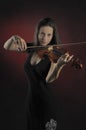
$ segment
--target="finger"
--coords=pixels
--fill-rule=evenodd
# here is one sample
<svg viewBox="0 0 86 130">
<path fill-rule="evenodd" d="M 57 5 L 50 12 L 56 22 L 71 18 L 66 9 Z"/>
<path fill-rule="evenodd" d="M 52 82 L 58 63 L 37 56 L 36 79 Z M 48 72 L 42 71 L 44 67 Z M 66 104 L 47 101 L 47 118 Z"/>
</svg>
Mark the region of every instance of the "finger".
<svg viewBox="0 0 86 130">
<path fill-rule="evenodd" d="M 19 39 L 17 35 L 16 35 L 12 37 L 13 40 L 15 45 L 18 46 L 19 46 Z"/>
<path fill-rule="evenodd" d="M 69 55 L 70 54 L 66 53 L 62 56 L 62 60 L 66 63 L 69 57 Z"/>
<path fill-rule="evenodd" d="M 13 39 L 14 44 L 17 44 L 17 37 L 16 36 L 12 36 L 12 41 Z"/>
<path fill-rule="evenodd" d="M 20 39 L 21 49 L 22 50 L 24 50 L 24 44 L 23 39 Z"/>
<path fill-rule="evenodd" d="M 25 40 L 23 39 L 19 36 L 18 39 L 19 37 L 19 41 L 20 47 L 22 51 L 25 50 L 26 50 L 27 46 Z"/>
<path fill-rule="evenodd" d="M 70 56 L 68 55 L 67 54 L 64 60 L 66 62 L 68 62 Z"/>
<path fill-rule="evenodd" d="M 24 44 L 24 50 L 28 49 L 27 48 L 27 45 L 25 41 L 23 42 Z"/>
<path fill-rule="evenodd" d="M 18 36 L 18 40 L 17 38 L 19 48 L 22 50 L 22 43 L 20 38 Z"/>
<path fill-rule="evenodd" d="M 26 40 L 22 39 L 22 46 L 23 50 L 26 50 L 27 46 L 25 41 Z"/>
<path fill-rule="evenodd" d="M 71 55 L 70 57 L 69 55 L 68 62 L 72 60 L 71 59 L 75 56 L 73 55 Z"/>
<path fill-rule="evenodd" d="M 21 51 L 25 50 L 24 49 L 24 41 L 23 43 L 24 40 L 20 37 L 18 37 L 18 45 Z"/>
<path fill-rule="evenodd" d="M 73 57 L 73 55 L 69 56 L 66 56 L 66 57 L 64 61 L 67 63 L 70 61 L 71 61 L 71 60 Z"/>
<path fill-rule="evenodd" d="M 22 50 L 19 48 L 17 48 L 17 51 L 20 52 Z"/>
</svg>

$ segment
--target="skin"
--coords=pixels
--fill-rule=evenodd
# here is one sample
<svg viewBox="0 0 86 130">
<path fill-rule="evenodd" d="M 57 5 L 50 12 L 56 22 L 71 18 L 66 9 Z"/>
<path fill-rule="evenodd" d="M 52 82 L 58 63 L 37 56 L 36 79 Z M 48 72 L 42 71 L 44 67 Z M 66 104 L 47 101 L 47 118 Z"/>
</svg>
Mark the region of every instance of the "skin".
<svg viewBox="0 0 86 130">
<path fill-rule="evenodd" d="M 45 46 L 49 44 L 53 37 L 53 28 L 49 26 L 45 26 L 41 27 L 39 31 L 38 38 L 40 45 Z"/>
</svg>

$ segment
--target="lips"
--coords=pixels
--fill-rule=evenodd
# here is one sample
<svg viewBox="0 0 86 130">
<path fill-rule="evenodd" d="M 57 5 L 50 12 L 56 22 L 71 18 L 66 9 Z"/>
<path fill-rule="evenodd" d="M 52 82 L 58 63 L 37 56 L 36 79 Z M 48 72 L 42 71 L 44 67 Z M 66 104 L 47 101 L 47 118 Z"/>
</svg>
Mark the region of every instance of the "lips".
<svg viewBox="0 0 86 130">
<path fill-rule="evenodd" d="M 46 46 L 46 44 L 42 43 L 41 46 Z"/>
<path fill-rule="evenodd" d="M 46 42 L 45 41 L 41 41 L 41 44 L 46 44 Z"/>
</svg>

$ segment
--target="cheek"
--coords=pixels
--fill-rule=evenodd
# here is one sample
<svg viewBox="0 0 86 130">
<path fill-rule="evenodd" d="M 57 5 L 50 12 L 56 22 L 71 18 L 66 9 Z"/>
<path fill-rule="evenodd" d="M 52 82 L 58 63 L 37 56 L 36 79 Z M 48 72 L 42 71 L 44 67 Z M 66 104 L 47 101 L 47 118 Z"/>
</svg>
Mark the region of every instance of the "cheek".
<svg viewBox="0 0 86 130">
<path fill-rule="evenodd" d="M 52 39 L 52 37 L 49 37 L 49 41 L 53 40 Z"/>
<path fill-rule="evenodd" d="M 40 41 L 40 36 L 38 34 L 38 41 Z"/>
<path fill-rule="evenodd" d="M 38 35 L 38 38 L 39 40 L 43 38 L 42 37 L 41 35 Z"/>
</svg>

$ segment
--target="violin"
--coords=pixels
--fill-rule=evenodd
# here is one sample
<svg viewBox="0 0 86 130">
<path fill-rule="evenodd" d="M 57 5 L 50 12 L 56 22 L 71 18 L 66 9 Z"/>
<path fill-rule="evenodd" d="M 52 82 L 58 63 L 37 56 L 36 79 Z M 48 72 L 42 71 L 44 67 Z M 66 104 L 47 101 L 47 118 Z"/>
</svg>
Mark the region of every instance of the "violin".
<svg viewBox="0 0 86 130">
<path fill-rule="evenodd" d="M 58 45 L 54 45 L 40 46 L 30 46 L 26 48 L 31 50 L 29 51 L 36 51 L 40 58 L 42 58 L 46 56 L 48 56 L 51 62 L 52 60 L 55 64 L 56 63 L 59 57 L 63 55 L 68 51 L 64 50 L 61 50 L 60 47 L 61 46 L 64 44 L 60 44 Z M 71 66 L 77 69 L 82 69 L 83 66 L 80 60 L 78 59 L 80 58 L 77 58 L 73 57 L 70 62 L 71 62 Z M 63 45 L 67 45 L 69 44 L 65 44 Z"/>
<path fill-rule="evenodd" d="M 42 58 L 46 56 L 48 56 L 51 62 L 52 60 L 55 64 L 56 63 L 59 57 L 66 53 L 67 52 L 64 53 L 58 50 L 58 49 L 54 49 L 50 51 L 48 50 L 41 50 L 37 52 L 40 58 Z M 80 60 L 78 59 L 80 58 L 77 58 L 73 57 L 70 62 L 72 63 L 71 66 L 76 68 L 77 69 L 82 69 L 83 65 L 82 65 Z"/>
</svg>

